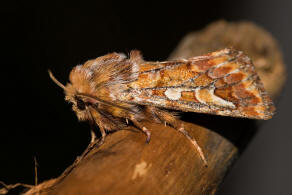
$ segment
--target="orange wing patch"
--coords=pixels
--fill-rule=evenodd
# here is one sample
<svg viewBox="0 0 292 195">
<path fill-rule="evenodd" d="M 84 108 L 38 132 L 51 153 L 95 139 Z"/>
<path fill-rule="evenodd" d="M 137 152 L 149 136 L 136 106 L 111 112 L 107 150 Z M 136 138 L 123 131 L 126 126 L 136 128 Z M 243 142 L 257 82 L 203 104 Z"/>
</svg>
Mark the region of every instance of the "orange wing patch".
<svg viewBox="0 0 292 195">
<path fill-rule="evenodd" d="M 181 96 L 180 100 L 185 101 L 194 102 L 199 103 L 199 101 L 196 96 L 196 93 L 193 91 L 183 91 L 182 93 L 181 91 Z"/>
<path fill-rule="evenodd" d="M 228 63 L 228 62 L 218 67 L 211 71 L 209 71 L 208 76 L 209 76 L 213 79 L 214 79 L 226 76 L 226 75 L 231 73 L 232 72 L 238 71 L 239 65 L 240 64 L 234 63 L 236 62 Z"/>
<path fill-rule="evenodd" d="M 196 87 L 201 86 L 201 87 L 210 85 L 213 81 L 212 77 L 211 79 L 206 73 L 204 74 L 202 74 L 195 79 L 188 82 L 185 84 L 188 86 Z"/>
<path fill-rule="evenodd" d="M 173 62 L 165 63 L 145 62 L 147 63 L 140 65 L 143 67 L 142 70 L 139 75 L 137 81 L 133 82 L 129 85 L 132 88 L 147 88 L 164 87 L 177 86 L 190 79 L 193 78 L 199 74 L 198 72 L 192 71 L 189 63 L 184 61 L 175 61 Z M 162 68 L 161 65 L 165 65 Z M 150 66 L 147 68 L 145 67 Z"/>
</svg>

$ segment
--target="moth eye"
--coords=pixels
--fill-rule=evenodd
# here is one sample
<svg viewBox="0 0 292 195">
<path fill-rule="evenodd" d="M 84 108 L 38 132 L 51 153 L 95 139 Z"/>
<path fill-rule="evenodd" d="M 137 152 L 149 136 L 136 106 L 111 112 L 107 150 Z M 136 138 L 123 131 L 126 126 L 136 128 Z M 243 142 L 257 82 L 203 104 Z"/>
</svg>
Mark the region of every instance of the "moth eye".
<svg viewBox="0 0 292 195">
<path fill-rule="evenodd" d="M 77 100 L 77 108 L 80 110 L 85 110 L 85 104 L 82 100 L 78 99 Z"/>
</svg>

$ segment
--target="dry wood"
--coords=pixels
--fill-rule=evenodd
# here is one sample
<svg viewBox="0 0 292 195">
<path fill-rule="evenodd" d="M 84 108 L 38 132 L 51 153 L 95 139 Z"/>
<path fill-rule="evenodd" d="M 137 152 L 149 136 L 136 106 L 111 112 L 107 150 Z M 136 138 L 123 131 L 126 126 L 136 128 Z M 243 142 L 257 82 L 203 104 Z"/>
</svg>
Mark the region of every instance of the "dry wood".
<svg viewBox="0 0 292 195">
<path fill-rule="evenodd" d="M 92 150 L 84 160 L 67 176 L 55 186 L 49 190 L 49 194 L 136 194 L 196 194 L 204 192 L 204 194 L 212 194 L 228 167 L 237 150 L 233 145 L 217 134 L 202 127 L 188 123 L 184 124 L 193 137 L 199 138 L 199 143 L 205 152 L 209 163 L 208 168 L 204 167 L 194 147 L 183 135 L 171 128 L 163 125 L 145 123 L 146 126 L 152 129 L 152 138 L 149 144 L 145 144 L 145 137 L 140 131 L 126 130 L 117 132 L 108 136 L 105 143 L 98 149 Z M 215 141 L 209 142 L 210 139 Z"/>
<path fill-rule="evenodd" d="M 200 193 L 207 194 L 212 194 L 221 180 L 225 172 L 228 168 L 237 151 L 235 147 L 218 134 L 197 125 L 185 123 L 185 127 L 193 137 L 200 138 L 199 143 L 205 152 L 208 159 L 208 168 L 204 167 L 196 151 L 193 146 L 183 135 L 171 128 L 163 125 L 145 123 L 146 126 L 152 129 L 152 139 L 149 144 L 145 144 L 145 136 L 139 131 L 126 130 L 117 132 L 108 136 L 105 143 L 101 147 L 91 150 L 89 154 L 78 164 L 78 168 L 73 169 L 67 176 L 57 181 L 54 185 L 49 188 L 38 189 L 38 193 L 43 194 L 196 194 Z M 32 189 L 25 194 L 31 194 L 36 193 L 36 189 Z M 210 139 L 215 141 L 209 142 Z"/>
<path fill-rule="evenodd" d="M 181 134 L 168 126 L 144 123 L 152 132 L 152 138 L 149 144 L 145 144 L 145 137 L 140 131 L 132 130 L 119 131 L 108 136 L 104 144 L 99 147 L 93 147 L 93 142 L 88 149 L 58 178 L 43 182 L 27 191 L 25 195 L 36 194 L 81 194 L 85 195 L 98 194 L 214 194 L 227 171 L 238 153 L 238 147 L 242 146 L 241 142 L 248 143 L 253 132 L 248 124 L 244 126 L 245 137 L 233 124 L 245 124 L 249 122 L 228 118 L 227 122 L 234 121 L 228 126 L 224 117 L 218 119 L 214 116 L 204 115 L 203 121 L 201 115 L 192 115 L 197 118 L 189 123 L 185 123 L 186 130 L 197 140 L 207 158 L 208 168 L 204 167 L 193 145 Z M 195 32 L 187 35 L 172 54 L 171 58 L 189 57 L 203 54 L 210 51 L 214 51 L 229 46 L 233 46 L 237 49 L 245 51 L 253 59 L 266 88 L 274 98 L 279 93 L 285 80 L 285 71 L 281 55 L 276 43 L 268 33 L 253 24 L 244 22 L 230 23 L 221 21 L 212 24 L 200 32 Z M 223 129 L 219 136 L 217 126 Z M 204 127 L 194 124 L 198 121 Z"/>
</svg>

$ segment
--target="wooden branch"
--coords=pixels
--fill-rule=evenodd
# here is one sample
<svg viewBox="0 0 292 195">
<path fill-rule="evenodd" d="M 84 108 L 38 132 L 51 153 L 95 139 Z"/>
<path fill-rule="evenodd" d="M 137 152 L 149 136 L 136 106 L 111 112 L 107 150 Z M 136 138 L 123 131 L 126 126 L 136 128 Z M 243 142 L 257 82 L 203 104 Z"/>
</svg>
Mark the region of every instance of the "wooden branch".
<svg viewBox="0 0 292 195">
<path fill-rule="evenodd" d="M 145 136 L 139 131 L 132 131 L 126 130 L 117 132 L 108 136 L 105 143 L 98 149 L 92 150 L 88 156 L 61 182 L 52 189 L 49 194 L 144 194 L 198 194 L 203 192 L 208 195 L 214 191 L 229 165 L 237 150 L 233 145 L 217 134 L 202 127 L 190 123 L 186 123 L 186 129 L 190 132 L 193 137 L 200 138 L 199 143 L 207 156 L 209 165 L 208 168 L 204 167 L 193 145 L 180 133 L 171 128 L 156 124 L 145 123 L 145 126 L 152 130 L 152 138 L 149 144 L 145 144 Z M 210 139 L 215 141 L 209 142 Z"/>
<path fill-rule="evenodd" d="M 229 118 L 195 114 L 191 119 L 192 123 L 185 123 L 186 130 L 197 140 L 207 158 L 208 168 L 204 167 L 196 151 L 186 138 L 178 132 L 171 128 L 156 124 L 144 123 L 152 132 L 152 138 L 149 144 L 145 144 L 145 137 L 141 132 L 126 130 L 119 131 L 108 136 L 104 144 L 100 147 L 89 150 L 70 167 L 58 178 L 44 182 L 26 192 L 25 195 L 36 194 L 81 194 L 85 195 L 98 194 L 214 194 L 217 188 L 233 160 L 238 153 L 238 147 L 243 145 L 239 143 L 248 143 L 253 132 L 253 126 L 249 126 L 250 120 L 242 120 Z M 171 58 L 195 56 L 229 46 L 233 46 L 238 49 L 243 50 L 253 58 L 265 86 L 274 97 L 279 93 L 285 80 L 284 67 L 280 53 L 275 42 L 269 34 L 253 24 L 249 23 L 229 23 L 222 21 L 210 25 L 200 32 L 188 34 L 172 55 Z M 208 129 L 201 126 L 210 127 Z M 200 126 L 194 123 L 202 124 Z"/>
</svg>

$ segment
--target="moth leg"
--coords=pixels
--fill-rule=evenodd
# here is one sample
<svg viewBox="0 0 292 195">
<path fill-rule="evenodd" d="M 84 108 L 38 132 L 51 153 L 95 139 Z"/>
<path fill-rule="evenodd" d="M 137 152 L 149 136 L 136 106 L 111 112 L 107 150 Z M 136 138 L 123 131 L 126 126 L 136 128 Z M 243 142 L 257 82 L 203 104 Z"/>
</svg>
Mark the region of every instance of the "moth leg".
<svg viewBox="0 0 292 195">
<path fill-rule="evenodd" d="M 98 123 L 100 122 L 97 122 L 98 125 L 102 136 L 101 139 L 101 143 L 104 143 L 106 135 L 106 134 L 105 130 L 103 126 Z"/>
<path fill-rule="evenodd" d="M 93 128 L 91 128 L 90 131 L 91 135 L 91 139 L 90 143 L 93 143 L 96 139 L 96 135 L 94 131 L 93 132 Z"/>
<path fill-rule="evenodd" d="M 161 123 L 163 122 L 166 127 L 166 125 L 167 123 L 176 129 L 183 128 L 183 123 L 178 120 L 174 115 L 170 113 L 154 107 L 148 106 L 147 107 L 147 111 L 151 113 L 153 117 L 157 120 L 157 117 Z"/>
<path fill-rule="evenodd" d="M 147 136 L 146 141 L 146 143 L 149 143 L 150 142 L 151 134 L 151 133 L 145 126 L 141 125 L 141 123 L 137 121 L 133 115 L 129 117 L 131 118 L 130 119 L 136 127 L 137 127 Z"/>
<path fill-rule="evenodd" d="M 101 114 L 100 114 L 94 110 L 90 111 L 89 111 L 91 118 L 90 122 L 91 126 L 91 142 L 95 142 L 94 141 L 96 138 L 96 136 L 93 130 L 95 124 L 98 125 L 100 131 L 102 136 L 100 142 L 101 144 L 104 143 L 106 135 L 105 129 L 104 128 L 102 124 L 102 118 Z"/>
<path fill-rule="evenodd" d="M 94 129 L 95 121 L 90 111 L 88 111 L 88 116 L 89 114 L 90 118 L 89 122 L 90 126 L 91 140 L 90 142 L 91 144 L 95 142 L 96 138 L 96 132 L 95 134 Z"/>
<path fill-rule="evenodd" d="M 191 142 L 195 147 L 198 153 L 205 166 L 207 166 L 207 162 L 203 152 L 201 148 L 198 144 L 196 140 L 197 139 L 192 138 L 189 134 L 184 128 L 184 127 L 183 123 L 178 121 L 177 118 L 170 113 L 156 108 L 154 107 L 148 107 L 148 110 L 152 112 L 151 113 L 156 115 L 160 120 L 171 125 L 172 126 L 178 131 L 184 135 L 187 139 L 191 141 Z"/>
<path fill-rule="evenodd" d="M 199 154 L 201 159 L 206 167 L 207 167 L 207 162 L 203 152 L 201 148 L 198 144 L 196 140 L 197 139 L 192 138 L 186 130 L 182 127 L 183 128 L 176 129 L 180 132 L 189 140 L 191 141 L 191 142 L 195 147 Z"/>
</svg>

